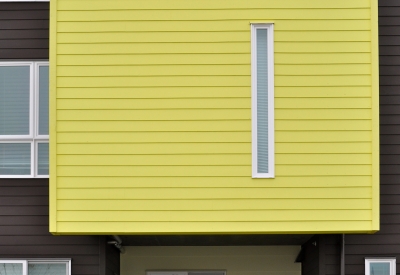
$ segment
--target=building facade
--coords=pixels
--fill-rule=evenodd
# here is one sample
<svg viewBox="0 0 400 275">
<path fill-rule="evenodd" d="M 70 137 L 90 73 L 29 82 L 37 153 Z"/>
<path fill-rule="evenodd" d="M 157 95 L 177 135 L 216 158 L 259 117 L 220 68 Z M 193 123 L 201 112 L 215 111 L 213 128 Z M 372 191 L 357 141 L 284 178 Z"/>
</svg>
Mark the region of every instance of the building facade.
<svg viewBox="0 0 400 275">
<path fill-rule="evenodd" d="M 73 274 L 172 274 L 340 274 L 341 235 L 325 235 L 329 233 L 373 233 L 379 230 L 379 158 L 377 2 L 368 0 L 338 1 L 330 3 L 303 1 L 232 1 L 228 4 L 215 1 L 52 1 L 50 15 L 50 186 L 40 170 L 47 159 L 40 158 L 39 145 L 49 141 L 39 133 L 32 138 L 29 178 L 8 177 L 6 164 L 0 182 L 3 216 L 0 263 L 26 265 L 33 271 L 34 264 L 58 264 L 66 262 Z M 12 62 L 28 62 L 34 72 L 48 61 L 48 3 L 15 3 L 2 3 L 4 40 L 0 52 L 4 68 Z M 346 256 L 356 247 L 358 235 L 346 235 Z M 381 126 L 381 142 L 392 142 L 393 133 L 382 134 L 391 127 Z M 0 133 L 0 147 L 6 148 L 9 143 L 27 143 L 25 139 L 11 142 Z M 119 235 L 126 253 L 120 255 L 114 244 L 121 245 L 111 235 Z M 365 263 L 359 263 L 361 255 L 345 257 L 348 263 L 357 258 L 357 272 Z M 394 126 L 397 118 L 388 116 L 386 121 Z M 388 101 L 392 107 L 395 101 L 393 95 Z M 3 160 L 9 151 L 3 149 Z M 389 76 L 395 71 L 387 68 Z"/>
</svg>

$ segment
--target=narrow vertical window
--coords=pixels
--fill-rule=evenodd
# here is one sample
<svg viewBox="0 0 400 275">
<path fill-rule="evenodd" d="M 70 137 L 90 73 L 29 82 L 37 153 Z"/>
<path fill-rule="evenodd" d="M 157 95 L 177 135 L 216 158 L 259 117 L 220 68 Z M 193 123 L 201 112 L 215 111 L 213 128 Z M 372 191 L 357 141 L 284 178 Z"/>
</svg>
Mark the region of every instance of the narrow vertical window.
<svg viewBox="0 0 400 275">
<path fill-rule="evenodd" d="M 396 275 L 396 259 L 394 258 L 366 258 L 365 261 L 365 275 Z"/>
<path fill-rule="evenodd" d="M 274 78 L 273 43 L 273 24 L 252 24 L 251 28 L 251 40 L 252 46 L 251 50 L 252 60 L 252 171 L 253 178 L 274 178 Z"/>
</svg>

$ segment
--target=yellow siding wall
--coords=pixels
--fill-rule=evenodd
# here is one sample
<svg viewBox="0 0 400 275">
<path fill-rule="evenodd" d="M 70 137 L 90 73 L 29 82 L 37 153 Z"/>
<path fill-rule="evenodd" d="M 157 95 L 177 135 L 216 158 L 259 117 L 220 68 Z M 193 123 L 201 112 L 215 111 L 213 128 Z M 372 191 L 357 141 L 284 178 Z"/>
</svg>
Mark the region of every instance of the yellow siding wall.
<svg viewBox="0 0 400 275">
<path fill-rule="evenodd" d="M 340 0 L 332 1 L 310 0 L 205 0 L 199 1 L 177 0 L 51 0 L 51 188 L 50 219 L 51 231 L 58 234 L 137 233 L 278 233 L 371 232 L 378 229 L 378 164 L 377 5 L 375 0 Z M 273 22 L 275 30 L 275 179 L 251 179 L 251 94 L 250 23 Z"/>
</svg>

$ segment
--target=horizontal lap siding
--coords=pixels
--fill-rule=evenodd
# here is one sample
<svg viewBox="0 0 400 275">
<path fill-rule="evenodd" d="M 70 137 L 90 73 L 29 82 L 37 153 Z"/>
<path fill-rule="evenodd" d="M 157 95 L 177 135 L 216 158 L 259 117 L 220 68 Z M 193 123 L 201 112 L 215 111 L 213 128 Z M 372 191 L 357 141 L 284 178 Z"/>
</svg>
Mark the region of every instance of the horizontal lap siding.
<svg viewBox="0 0 400 275">
<path fill-rule="evenodd" d="M 372 231 L 373 176 L 372 136 L 376 130 L 372 124 L 375 114 L 372 93 L 371 38 L 370 1 L 358 0 L 311 4 L 307 1 L 233 1 L 228 7 L 217 1 L 194 2 L 180 1 L 113 2 L 99 1 L 95 3 L 58 1 L 54 10 L 57 19 L 53 24 L 55 78 L 53 84 L 58 92 L 52 96 L 53 123 L 57 123 L 57 130 L 52 132 L 54 153 L 53 203 L 52 230 L 61 233 L 99 233 L 103 232 L 133 233 L 152 232 L 161 233 L 200 232 L 287 232 Z M 250 22 L 275 22 L 275 121 L 276 179 L 251 180 L 251 105 Z"/>
<path fill-rule="evenodd" d="M 0 5 L 0 60 L 22 60 L 43 59 L 47 60 L 49 57 L 48 48 L 49 50 L 49 3 L 8 3 L 2 2 Z"/>
<path fill-rule="evenodd" d="M 397 268 L 396 274 L 400 273 L 399 261 L 400 253 L 399 215 L 400 213 L 399 201 L 400 191 L 400 172 L 399 168 L 400 160 L 400 122 L 399 118 L 400 102 L 400 84 L 398 80 L 400 76 L 400 63 L 397 59 L 400 55 L 398 48 L 400 44 L 399 36 L 400 32 L 400 4 L 398 1 L 380 0 L 379 5 L 380 74 L 380 103 L 381 145 L 380 165 L 381 173 L 381 228 L 379 232 L 373 235 L 346 235 L 346 274 L 364 274 L 364 257 L 397 257 Z"/>
</svg>

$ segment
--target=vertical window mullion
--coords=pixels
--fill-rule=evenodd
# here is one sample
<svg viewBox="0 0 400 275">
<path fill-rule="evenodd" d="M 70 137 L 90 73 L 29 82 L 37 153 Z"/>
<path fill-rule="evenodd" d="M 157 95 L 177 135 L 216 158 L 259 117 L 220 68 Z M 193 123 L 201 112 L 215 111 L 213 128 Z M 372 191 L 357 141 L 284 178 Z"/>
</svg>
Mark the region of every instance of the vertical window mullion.
<svg viewBox="0 0 400 275">
<path fill-rule="evenodd" d="M 35 148 L 34 139 L 36 135 L 35 122 L 36 118 L 35 117 L 36 110 L 35 109 L 35 89 L 36 91 L 35 82 L 35 67 L 34 63 L 31 63 L 30 68 L 31 66 L 30 81 L 30 129 L 31 143 L 30 141 L 31 147 L 31 173 L 30 173 L 32 177 L 35 177 Z"/>
<path fill-rule="evenodd" d="M 35 113 L 34 106 L 35 102 L 34 93 L 35 88 L 34 83 L 34 64 L 32 63 L 30 63 L 30 109 L 29 113 L 30 117 L 30 137 L 33 139 L 35 135 L 34 123 L 35 119 L 34 114 Z"/>
<path fill-rule="evenodd" d="M 34 177 L 36 176 L 36 169 L 35 171 L 36 163 L 35 159 L 36 157 L 36 148 L 34 140 L 33 140 L 30 142 L 31 146 L 31 176 Z"/>
<path fill-rule="evenodd" d="M 33 96 L 33 112 L 32 116 L 33 120 L 33 139 L 32 146 L 33 150 L 32 161 L 32 173 L 33 177 L 37 177 L 37 151 L 38 153 L 37 143 L 36 139 L 38 135 L 38 111 L 39 113 L 38 106 L 38 83 L 37 79 L 38 73 L 38 65 L 36 62 L 33 67 L 34 67 L 34 70 L 32 78 L 34 88 L 32 98 Z"/>
<path fill-rule="evenodd" d="M 28 266 L 27 261 L 23 261 L 23 275 L 28 275 Z"/>
</svg>

